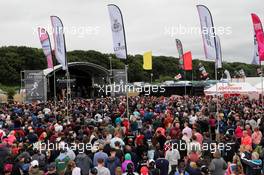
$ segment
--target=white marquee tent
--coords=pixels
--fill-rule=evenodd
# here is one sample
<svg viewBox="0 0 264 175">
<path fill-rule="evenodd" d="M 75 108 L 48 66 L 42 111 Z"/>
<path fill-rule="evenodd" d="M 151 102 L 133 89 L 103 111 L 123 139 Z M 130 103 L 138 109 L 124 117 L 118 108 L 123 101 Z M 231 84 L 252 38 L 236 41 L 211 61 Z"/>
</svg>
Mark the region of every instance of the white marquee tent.
<svg viewBox="0 0 264 175">
<path fill-rule="evenodd" d="M 259 92 L 260 94 L 262 90 L 262 87 L 261 82 L 257 84 L 253 87 L 257 88 L 257 89 Z M 263 83 L 263 89 L 264 87 L 264 81 Z"/>
</svg>

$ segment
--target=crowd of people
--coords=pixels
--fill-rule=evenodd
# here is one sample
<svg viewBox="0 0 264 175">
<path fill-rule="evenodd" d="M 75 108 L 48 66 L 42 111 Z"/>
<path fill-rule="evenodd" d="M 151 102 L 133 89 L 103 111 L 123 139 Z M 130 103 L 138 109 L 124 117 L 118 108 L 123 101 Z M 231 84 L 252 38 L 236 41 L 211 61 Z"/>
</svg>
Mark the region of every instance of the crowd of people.
<svg viewBox="0 0 264 175">
<path fill-rule="evenodd" d="M 169 97 L 137 96 L 129 98 L 129 112 L 126 111 L 126 97 L 110 97 L 95 99 L 76 99 L 71 101 L 68 106 L 62 101 L 55 104 L 51 101 L 44 103 L 21 104 L 19 103 L 1 104 L 0 113 L 0 174 L 9 175 L 110 175 L 149 175 L 205 175 L 209 174 L 216 175 L 261 175 L 264 171 L 263 165 L 264 155 L 264 140 L 262 134 L 264 130 L 263 103 L 259 100 L 252 100 L 246 97 L 231 97 L 230 98 L 174 96 Z"/>
</svg>

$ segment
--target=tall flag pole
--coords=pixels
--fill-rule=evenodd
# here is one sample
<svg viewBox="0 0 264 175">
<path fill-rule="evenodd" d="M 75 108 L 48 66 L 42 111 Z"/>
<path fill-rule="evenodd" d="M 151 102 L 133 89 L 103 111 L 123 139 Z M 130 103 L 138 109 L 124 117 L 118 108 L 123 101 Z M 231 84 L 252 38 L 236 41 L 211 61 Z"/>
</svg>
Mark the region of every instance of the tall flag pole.
<svg viewBox="0 0 264 175">
<path fill-rule="evenodd" d="M 262 66 L 261 61 L 263 61 L 264 59 L 264 36 L 262 24 L 259 18 L 256 14 L 252 13 L 251 16 L 253 24 L 255 35 L 257 41 L 258 49 L 258 53 L 260 66 L 261 72 L 262 70 Z M 263 74 L 261 74 L 261 87 L 262 91 L 261 96 L 263 99 Z"/>
<path fill-rule="evenodd" d="M 198 12 L 200 20 L 202 35 L 204 47 L 205 57 L 208 59 L 212 59 L 216 61 L 217 61 L 217 57 L 216 40 L 214 29 L 214 26 L 212 16 L 210 11 L 206 6 L 202 5 L 197 5 Z M 217 64 L 215 64 L 215 71 L 216 89 L 216 93 L 217 97 L 216 104 L 217 102 L 216 114 L 218 121 L 218 134 L 219 132 L 219 125 L 218 106 L 218 96 L 217 77 Z"/>
<path fill-rule="evenodd" d="M 63 28 L 63 24 L 60 18 L 56 16 L 50 16 L 53 30 L 54 42 L 54 48 L 55 56 L 58 62 L 62 65 L 62 69 L 66 71 L 67 83 L 66 103 L 67 103 L 67 116 L 68 118 L 69 104 L 69 100 L 71 92 L 70 91 L 70 76 L 68 68 L 68 63 L 66 53 L 66 48 L 64 32 Z"/>
<path fill-rule="evenodd" d="M 43 28 L 38 27 L 40 28 L 38 28 L 38 33 L 41 45 L 42 45 L 42 47 L 45 57 L 46 55 L 48 68 L 52 68 L 53 70 L 53 74 L 54 80 L 53 84 L 55 85 L 53 85 L 54 91 L 54 98 L 55 108 L 56 106 L 56 77 L 53 63 L 52 54 L 52 50 L 51 46 L 50 39 L 48 32 Z"/>
<path fill-rule="evenodd" d="M 108 6 L 108 10 L 110 18 L 112 34 L 113 42 L 113 47 L 116 57 L 121 59 L 125 59 L 125 65 L 126 79 L 126 83 L 128 83 L 128 63 L 127 61 L 128 57 L 127 52 L 127 47 L 126 40 L 125 31 L 122 13 L 120 9 L 117 5 L 113 4 L 109 4 Z M 126 88 L 126 95 L 127 117 L 129 120 L 129 110 L 128 93 Z"/>
</svg>

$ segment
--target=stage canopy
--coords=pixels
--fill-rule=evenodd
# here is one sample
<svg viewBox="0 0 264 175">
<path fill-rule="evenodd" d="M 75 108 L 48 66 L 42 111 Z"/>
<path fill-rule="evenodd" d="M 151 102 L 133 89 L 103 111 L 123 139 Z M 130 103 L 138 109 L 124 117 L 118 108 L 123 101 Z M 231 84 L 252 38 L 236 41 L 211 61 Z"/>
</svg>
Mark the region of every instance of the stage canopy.
<svg viewBox="0 0 264 175">
<path fill-rule="evenodd" d="M 216 95 L 218 93 L 219 95 L 232 94 L 257 94 L 258 92 L 257 88 L 253 86 L 248 83 L 244 82 L 241 82 L 237 83 L 218 83 L 215 85 L 205 90 L 204 91 L 205 95 Z"/>
</svg>

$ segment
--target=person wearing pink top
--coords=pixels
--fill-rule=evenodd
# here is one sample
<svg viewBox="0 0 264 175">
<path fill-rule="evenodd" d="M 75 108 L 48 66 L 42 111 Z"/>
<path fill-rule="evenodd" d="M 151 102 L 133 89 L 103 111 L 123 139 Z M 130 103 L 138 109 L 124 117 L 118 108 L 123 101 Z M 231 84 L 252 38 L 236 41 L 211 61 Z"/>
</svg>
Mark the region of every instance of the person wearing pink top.
<svg viewBox="0 0 264 175">
<path fill-rule="evenodd" d="M 257 126 L 254 130 L 254 131 L 251 137 L 252 137 L 252 142 L 254 146 L 256 146 L 260 144 L 262 138 L 262 134 L 260 130 L 259 132 L 259 128 Z"/>
<path fill-rule="evenodd" d="M 11 131 L 7 137 L 2 140 L 3 143 L 7 143 L 7 144 L 11 145 L 16 141 L 15 132 L 16 131 Z"/>
<path fill-rule="evenodd" d="M 192 137 L 192 129 L 189 127 L 187 122 L 185 122 L 184 125 L 184 129 L 182 131 L 183 136 L 185 133 L 189 139 Z"/>
<path fill-rule="evenodd" d="M 197 142 L 199 142 L 202 146 L 203 138 L 202 134 L 197 131 L 197 129 L 193 129 L 193 135 L 197 136 L 196 137 Z"/>
<path fill-rule="evenodd" d="M 248 146 L 252 146 L 252 140 L 250 136 L 249 136 L 247 131 L 245 129 L 243 132 L 243 137 L 241 139 L 241 145 Z"/>
</svg>

